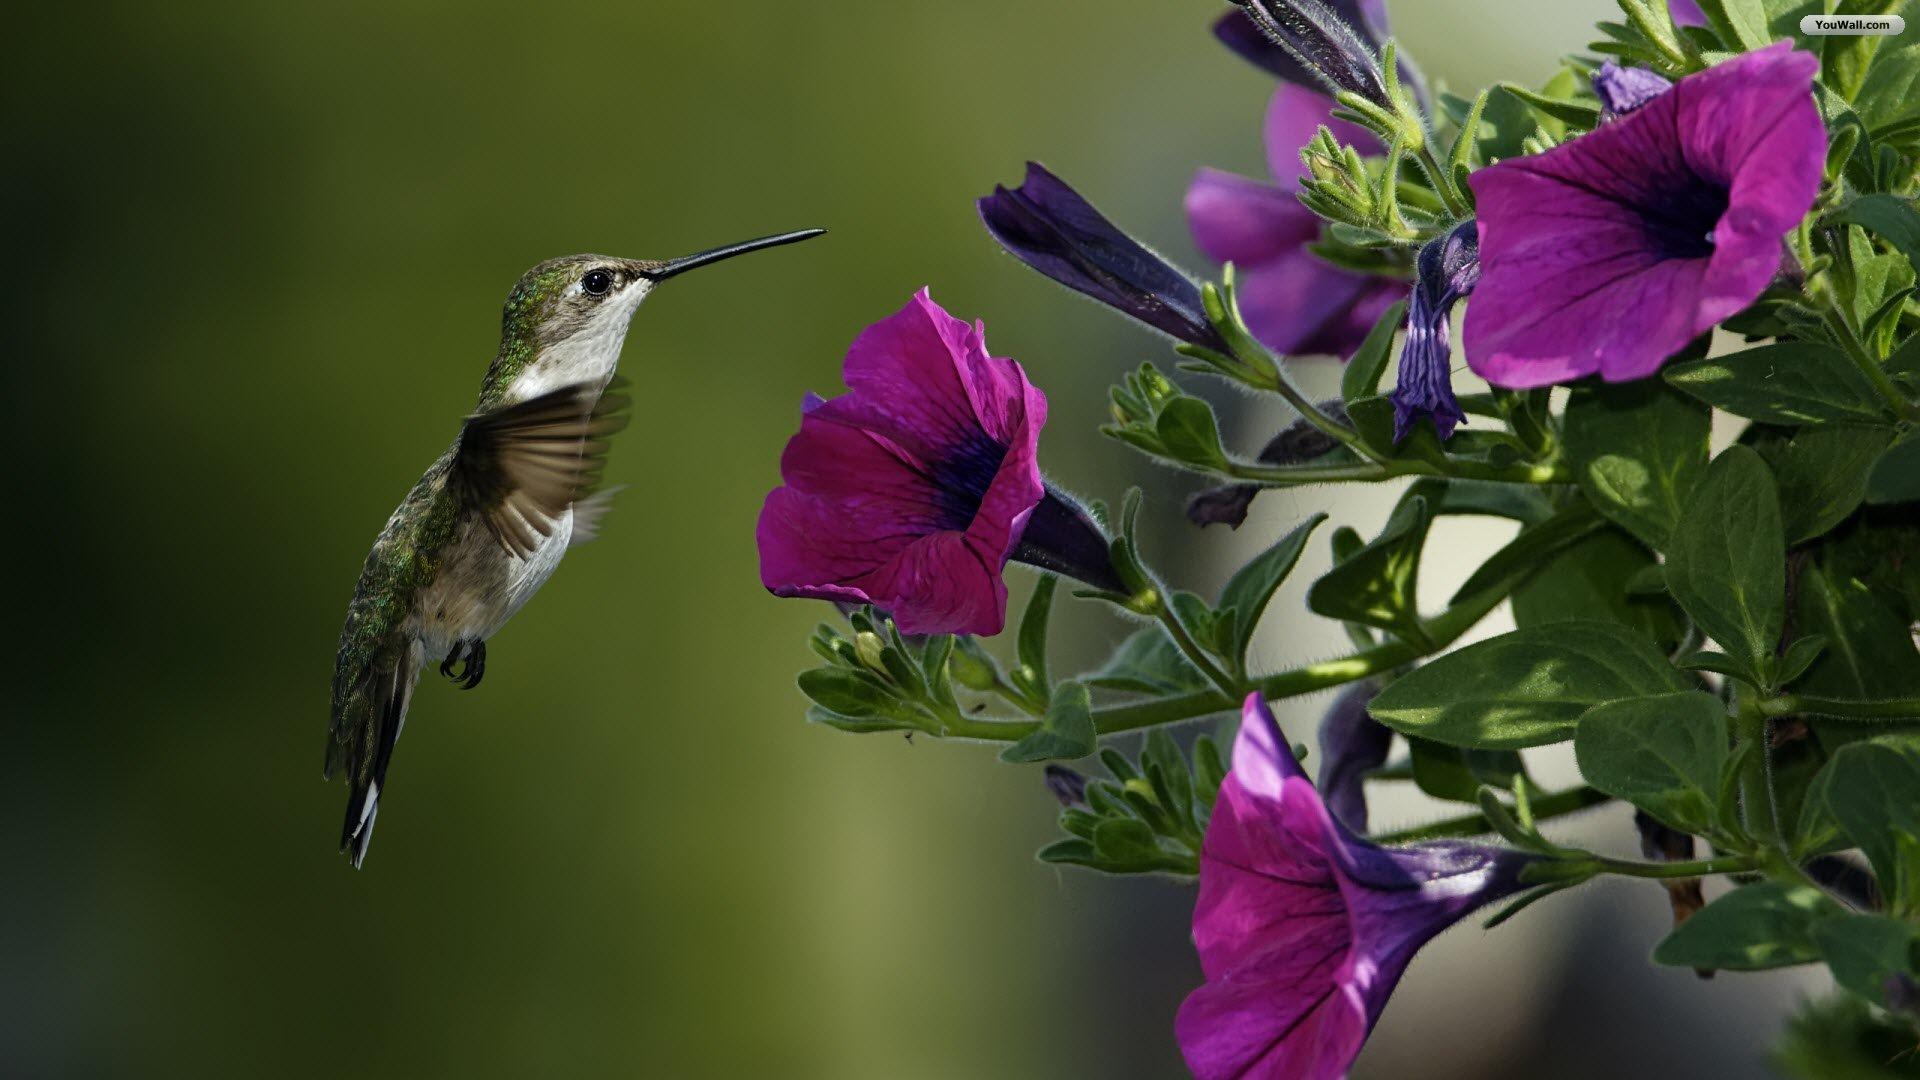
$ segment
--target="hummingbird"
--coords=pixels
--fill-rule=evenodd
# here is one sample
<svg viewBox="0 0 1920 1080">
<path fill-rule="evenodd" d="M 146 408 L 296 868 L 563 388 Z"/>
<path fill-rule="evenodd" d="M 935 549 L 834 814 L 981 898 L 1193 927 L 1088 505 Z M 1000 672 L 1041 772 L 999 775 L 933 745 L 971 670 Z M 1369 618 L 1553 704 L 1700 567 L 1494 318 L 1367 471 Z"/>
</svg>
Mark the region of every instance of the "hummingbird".
<svg viewBox="0 0 1920 1080">
<path fill-rule="evenodd" d="M 476 409 L 463 420 L 458 435 L 406 495 L 373 544 L 355 588 L 338 646 L 323 777 L 344 769 L 350 790 L 340 844 L 357 869 L 365 857 L 391 760 L 419 675 L 429 665 L 466 690 L 479 685 L 487 662 L 487 642 L 551 576 L 567 549 L 594 536 L 613 490 L 597 490 L 611 435 L 624 425 L 628 400 L 614 374 L 630 322 L 642 300 L 667 278 L 741 254 L 809 239 L 825 231 L 809 229 L 758 238 L 662 262 L 576 254 L 543 262 L 524 273 L 505 300 L 500 346 L 483 379 Z"/>
</svg>

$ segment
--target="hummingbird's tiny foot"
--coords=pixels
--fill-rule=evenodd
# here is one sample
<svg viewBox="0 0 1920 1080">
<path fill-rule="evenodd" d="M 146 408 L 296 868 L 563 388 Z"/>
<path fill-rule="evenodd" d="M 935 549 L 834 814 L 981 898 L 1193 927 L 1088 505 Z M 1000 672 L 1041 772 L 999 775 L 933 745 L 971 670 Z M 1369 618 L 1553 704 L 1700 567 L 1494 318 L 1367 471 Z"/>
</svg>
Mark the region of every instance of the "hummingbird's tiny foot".
<svg viewBox="0 0 1920 1080">
<path fill-rule="evenodd" d="M 484 640 L 475 640 L 468 647 L 465 661 L 461 688 L 469 690 L 475 688 L 481 681 L 485 668 L 486 649 Z"/>
</svg>

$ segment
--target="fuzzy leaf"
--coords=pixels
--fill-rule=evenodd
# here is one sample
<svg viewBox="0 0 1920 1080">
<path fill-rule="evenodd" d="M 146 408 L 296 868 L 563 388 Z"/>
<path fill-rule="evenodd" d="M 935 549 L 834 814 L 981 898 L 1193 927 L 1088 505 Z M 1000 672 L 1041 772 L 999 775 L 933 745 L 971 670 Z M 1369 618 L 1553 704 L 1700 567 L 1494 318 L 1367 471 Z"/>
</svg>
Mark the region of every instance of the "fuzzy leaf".
<svg viewBox="0 0 1920 1080">
<path fill-rule="evenodd" d="M 1670 694 L 1618 700 L 1596 706 L 1581 717 L 1575 739 L 1575 750 L 1582 776 L 1597 789 L 1632 803 L 1674 829 L 1695 834 L 1711 831 L 1720 777 L 1728 754 L 1726 710 L 1717 698 L 1697 690 Z"/>
<path fill-rule="evenodd" d="M 1520 748 L 1563 740 L 1572 734 L 1581 716 L 1594 705 L 1621 698 L 1646 696 L 1688 690 L 1688 680 L 1642 636 L 1614 622 L 1568 621 L 1509 633 L 1445 654 L 1391 683 L 1370 704 L 1372 716 L 1397 730 L 1457 746 L 1488 748 Z"/>
<path fill-rule="evenodd" d="M 1564 418 L 1564 437 L 1577 482 L 1598 510 L 1656 549 L 1664 549 L 1698 478 L 1707 467 L 1710 409 L 1653 379 L 1634 383 L 1575 387 L 1569 399 Z"/>
<path fill-rule="evenodd" d="M 1718 642 L 1757 679 L 1769 667 L 1785 621 L 1785 547 L 1774 480 L 1760 457 L 1751 448 L 1735 445 L 1716 458 L 1696 488 L 1671 541 L 1665 576 L 1671 593 L 1707 636 Z"/>
</svg>

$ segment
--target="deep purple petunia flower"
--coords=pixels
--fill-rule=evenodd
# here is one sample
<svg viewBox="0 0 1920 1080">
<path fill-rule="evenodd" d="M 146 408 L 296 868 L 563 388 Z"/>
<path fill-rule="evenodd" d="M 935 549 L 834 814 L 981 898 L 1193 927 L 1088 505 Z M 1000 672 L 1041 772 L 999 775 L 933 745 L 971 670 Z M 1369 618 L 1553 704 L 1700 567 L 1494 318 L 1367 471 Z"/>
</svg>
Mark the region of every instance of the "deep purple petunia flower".
<svg viewBox="0 0 1920 1080">
<path fill-rule="evenodd" d="M 1299 767 L 1262 699 L 1248 697 L 1229 775 L 1222 785 L 1203 847 L 1193 933 L 1207 982 L 1182 1003 L 1176 1027 L 1186 1062 L 1200 1080 L 1333 1080 L 1347 1071 L 1412 956 L 1422 944 L 1478 906 L 1521 889 L 1520 871 L 1535 856 L 1463 841 L 1442 841 L 1388 850 L 1358 838 L 1336 820 Z"/>
<path fill-rule="evenodd" d="M 1026 180 L 1014 190 L 1001 186 L 976 202 L 987 230 L 1007 251 L 1047 277 L 1102 302 L 1177 339 L 1225 353 L 1229 348 L 1205 315 L 1200 289 L 1192 279 L 1119 229 L 1067 184 L 1038 163 L 1028 162 Z"/>
<path fill-rule="evenodd" d="M 1186 193 L 1185 208 L 1194 241 L 1210 258 L 1236 264 L 1238 303 L 1249 330 L 1266 346 L 1286 355 L 1347 355 L 1356 350 L 1382 312 L 1405 293 L 1405 282 L 1351 272 L 1322 261 L 1307 248 L 1319 238 L 1320 219 L 1299 202 L 1291 188 L 1304 171 L 1299 153 L 1324 123 L 1338 139 L 1364 151 L 1377 148 L 1377 141 L 1358 126 L 1331 118 L 1332 100 L 1298 85 L 1280 84 L 1267 111 L 1264 134 L 1269 168 L 1280 187 L 1214 169 L 1201 169 Z"/>
<path fill-rule="evenodd" d="M 1016 362 L 987 354 L 983 327 L 950 317 L 923 288 L 902 310 L 863 330 L 849 349 L 842 370 L 850 392 L 829 402 L 808 395 L 799 432 L 788 442 L 780 463 L 784 485 L 768 495 L 756 527 L 763 585 L 778 595 L 872 604 L 889 612 L 903 633 L 997 633 L 1003 627 L 1007 595 L 1001 569 L 1012 556 L 1115 588 L 1104 539 L 1071 502 L 1045 488 L 1035 455 L 1048 404 Z"/>
<path fill-rule="evenodd" d="M 1821 181 L 1827 138 L 1810 90 L 1819 60 L 1782 42 L 1687 77 L 1634 112 L 1541 155 L 1506 160 L 1471 175 L 1480 225 L 1482 280 L 1466 315 L 1464 333 L 1468 364 L 1492 384 L 1516 389 L 1561 383 L 1596 373 L 1610 382 L 1644 378 L 1694 338 L 1753 302 L 1780 270 L 1783 237 L 1808 213 Z"/>
<path fill-rule="evenodd" d="M 1403 440 L 1422 416 L 1430 419 L 1440 440 L 1446 440 L 1466 417 L 1451 386 L 1450 314 L 1455 303 L 1473 292 L 1481 276 L 1475 222 L 1468 221 L 1423 246 L 1417 259 L 1417 279 L 1407 311 L 1407 333 L 1398 368 L 1397 385 L 1390 397 L 1395 409 L 1395 441 Z"/>
</svg>

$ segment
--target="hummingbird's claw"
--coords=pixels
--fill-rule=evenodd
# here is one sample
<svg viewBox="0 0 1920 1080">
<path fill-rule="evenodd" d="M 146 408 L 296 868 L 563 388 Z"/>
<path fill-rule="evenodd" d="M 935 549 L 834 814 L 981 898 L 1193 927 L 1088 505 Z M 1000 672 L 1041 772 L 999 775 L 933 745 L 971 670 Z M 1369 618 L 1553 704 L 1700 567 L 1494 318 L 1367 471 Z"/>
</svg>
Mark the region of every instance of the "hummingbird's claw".
<svg viewBox="0 0 1920 1080">
<path fill-rule="evenodd" d="M 439 668 L 440 674 L 464 689 L 472 689 L 481 683 L 485 667 L 485 641 L 475 640 L 471 642 L 457 642 L 444 659 Z M 454 666 L 458 661 L 462 668 L 456 673 Z"/>
<path fill-rule="evenodd" d="M 481 682 L 485 667 L 486 649 L 484 640 L 474 640 L 468 648 L 464 666 L 464 677 L 460 688 L 468 690 L 475 688 Z"/>
</svg>

